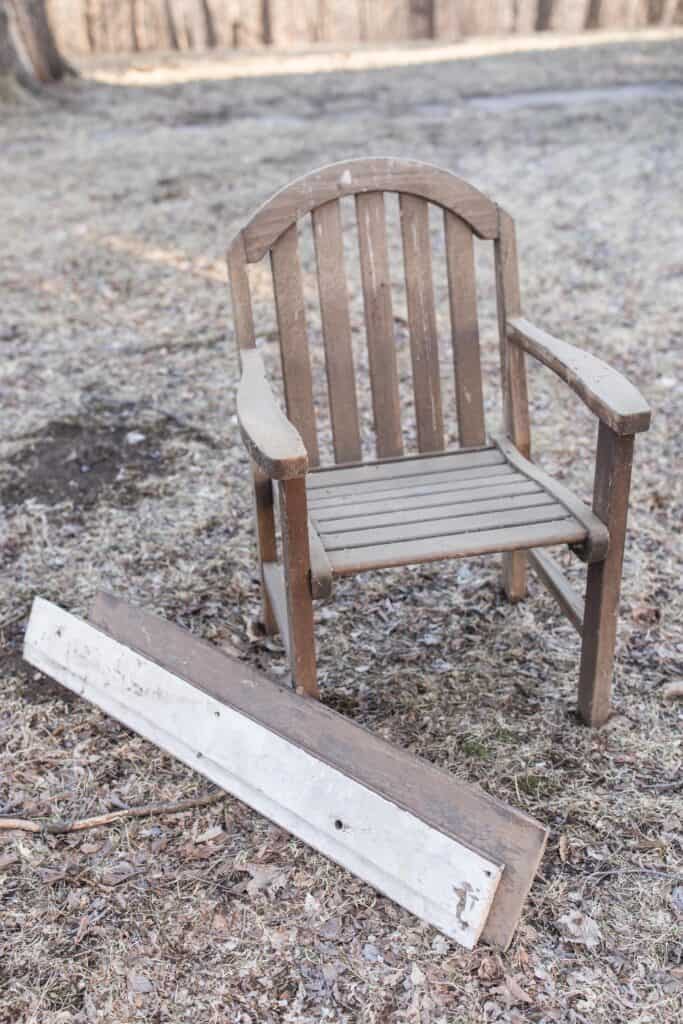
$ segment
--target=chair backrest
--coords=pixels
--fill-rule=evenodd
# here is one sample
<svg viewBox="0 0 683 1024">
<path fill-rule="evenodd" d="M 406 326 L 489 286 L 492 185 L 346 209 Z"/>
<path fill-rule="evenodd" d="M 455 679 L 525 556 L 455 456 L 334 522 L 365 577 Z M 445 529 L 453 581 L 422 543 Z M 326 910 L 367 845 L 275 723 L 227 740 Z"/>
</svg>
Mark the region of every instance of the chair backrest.
<svg viewBox="0 0 683 1024">
<path fill-rule="evenodd" d="M 418 448 L 420 452 L 443 450 L 445 442 L 429 220 L 430 203 L 443 210 L 459 443 L 468 448 L 486 443 L 477 309 L 473 235 L 495 243 L 497 301 L 505 386 L 505 318 L 519 313 L 514 228 L 511 218 L 486 196 L 454 174 L 424 163 L 390 158 L 368 158 L 332 164 L 294 181 L 267 201 L 236 235 L 227 253 L 236 333 L 240 349 L 256 344 L 247 265 L 270 253 L 287 413 L 303 437 L 312 466 L 319 464 L 318 436 L 299 249 L 298 223 L 310 214 L 314 240 L 330 414 L 336 463 L 361 460 L 361 441 L 340 208 L 341 198 L 354 195 L 377 458 L 396 457 L 404 454 L 385 212 L 385 193 L 398 193 Z"/>
</svg>

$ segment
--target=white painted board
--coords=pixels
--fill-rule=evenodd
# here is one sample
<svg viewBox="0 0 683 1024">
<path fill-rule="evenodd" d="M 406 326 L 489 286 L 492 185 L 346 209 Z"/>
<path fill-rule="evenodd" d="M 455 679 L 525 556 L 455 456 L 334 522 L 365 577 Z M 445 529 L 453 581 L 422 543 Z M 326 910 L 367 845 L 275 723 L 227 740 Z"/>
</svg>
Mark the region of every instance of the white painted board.
<svg viewBox="0 0 683 1024">
<path fill-rule="evenodd" d="M 24 656 L 28 662 L 196 770 L 233 795 L 369 883 L 402 906 L 468 948 L 473 948 L 482 931 L 504 867 L 434 828 L 367 787 L 228 706 L 50 602 L 35 599 L 25 639 Z"/>
</svg>

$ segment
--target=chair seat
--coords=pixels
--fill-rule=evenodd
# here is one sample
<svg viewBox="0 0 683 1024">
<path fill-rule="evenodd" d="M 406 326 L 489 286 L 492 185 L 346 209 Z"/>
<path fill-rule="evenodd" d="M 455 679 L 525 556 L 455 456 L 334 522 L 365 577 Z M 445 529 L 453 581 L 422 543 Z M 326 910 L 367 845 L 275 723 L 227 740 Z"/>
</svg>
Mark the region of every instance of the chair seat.
<svg viewBox="0 0 683 1024">
<path fill-rule="evenodd" d="M 577 546 L 587 562 L 605 558 L 608 536 L 605 526 L 578 498 L 524 457 L 505 439 L 487 447 L 315 470 L 308 477 L 309 519 L 319 538 L 333 574 L 345 575 L 370 569 L 419 563 L 474 554 L 566 544 Z"/>
</svg>

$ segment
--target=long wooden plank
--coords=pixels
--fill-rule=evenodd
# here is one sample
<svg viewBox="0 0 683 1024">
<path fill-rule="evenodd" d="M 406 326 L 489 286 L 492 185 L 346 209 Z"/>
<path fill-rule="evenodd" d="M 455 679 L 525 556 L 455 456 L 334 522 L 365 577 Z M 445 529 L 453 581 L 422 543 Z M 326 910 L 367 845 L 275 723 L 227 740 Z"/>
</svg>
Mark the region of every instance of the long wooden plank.
<svg viewBox="0 0 683 1024">
<path fill-rule="evenodd" d="M 552 522 L 459 534 L 449 537 L 430 538 L 327 551 L 335 575 L 350 575 L 370 569 L 396 567 L 401 565 L 418 564 L 471 555 L 574 543 L 582 539 L 586 532 L 574 520 L 569 518 Z"/>
<path fill-rule="evenodd" d="M 344 502 L 358 502 L 384 499 L 392 500 L 414 495 L 428 495 L 443 490 L 464 491 L 495 484 L 500 484 L 525 479 L 506 463 L 456 472 L 433 473 L 422 476 L 408 477 L 393 484 L 388 480 L 361 482 L 350 488 L 337 487 L 323 488 L 309 492 L 309 506 L 318 510 L 323 507 L 335 507 Z"/>
<path fill-rule="evenodd" d="M 475 849 L 482 844 L 489 859 L 506 866 L 481 938 L 504 949 L 508 946 L 544 849 L 548 830 L 530 817 L 406 751 L 402 751 L 318 702 L 306 700 L 275 684 L 249 665 L 235 661 L 211 645 L 190 636 L 187 631 L 105 594 L 97 594 L 90 619 L 116 639 L 157 663 L 161 657 L 163 666 L 200 689 L 364 785 L 431 826 Z"/>
<path fill-rule="evenodd" d="M 399 198 L 406 294 L 410 340 L 418 448 L 422 452 L 443 450 L 444 435 L 438 341 L 432 272 L 431 247 L 428 204 L 424 199 L 404 193 Z"/>
<path fill-rule="evenodd" d="M 448 171 L 417 161 L 392 158 L 371 157 L 338 162 L 316 170 L 296 180 L 278 192 L 258 210 L 243 229 L 248 260 L 258 261 L 290 225 L 317 207 L 334 199 L 366 192 L 407 192 L 451 210 L 467 222 L 479 237 L 493 239 L 498 235 L 497 205 L 481 192 Z"/>
<path fill-rule="evenodd" d="M 464 447 L 484 444 L 486 439 L 478 319 L 473 237 L 470 226 L 447 210 L 444 217 L 450 312 L 453 338 L 453 351 L 459 443 Z"/>
<path fill-rule="evenodd" d="M 311 474 L 308 483 L 309 492 L 333 485 L 345 486 L 366 481 L 393 480 L 402 477 L 422 475 L 433 472 L 442 472 L 447 469 L 453 471 L 503 463 L 505 459 L 499 450 L 495 446 L 474 452 L 451 451 L 431 456 L 421 456 L 420 458 L 370 463 L 327 471 L 321 471 Z"/>
<path fill-rule="evenodd" d="M 290 227 L 272 248 L 271 261 L 287 413 L 288 417 L 301 434 L 308 453 L 309 465 L 316 466 L 319 462 L 319 456 L 309 347 L 306 328 L 304 299 L 298 248 L 297 225 Z"/>
<path fill-rule="evenodd" d="M 36 599 L 25 641 L 25 656 L 31 664 L 66 685 L 302 839 L 469 948 L 477 942 L 486 920 L 505 865 L 412 814 L 372 787 L 310 752 L 255 717 L 196 687 L 189 680 L 49 603 Z M 225 662 L 220 669 L 228 688 L 244 689 L 246 680 L 239 662 Z M 192 652 L 197 642 L 185 637 Z"/>
<path fill-rule="evenodd" d="M 312 218 L 317 267 L 318 283 L 329 397 L 335 456 L 337 462 L 360 461 L 361 447 L 356 391 L 356 376 L 353 362 L 351 329 L 341 221 L 339 203 L 335 199 L 313 211 Z"/>
<path fill-rule="evenodd" d="M 403 449 L 401 428 L 399 386 L 393 320 L 384 200 L 381 191 L 356 195 L 356 209 L 362 282 L 377 452 L 379 457 L 402 455 Z"/>
<path fill-rule="evenodd" d="M 529 563 L 555 599 L 564 613 L 580 635 L 583 633 L 584 603 L 582 599 L 575 591 L 560 568 L 550 555 L 543 551 L 531 549 L 528 553 Z"/>
<path fill-rule="evenodd" d="M 338 509 L 335 519 L 324 519 L 316 516 L 315 521 L 324 543 L 330 534 L 354 530 L 375 530 L 382 527 L 425 523 L 434 520 L 454 519 L 459 517 L 472 516 L 492 512 L 535 508 L 541 506 L 556 505 L 554 498 L 539 489 L 534 492 L 459 503 L 442 499 L 438 504 L 430 503 L 422 499 L 420 504 L 408 509 L 387 509 L 386 503 L 382 512 L 349 515 L 344 507 Z"/>
<path fill-rule="evenodd" d="M 343 517 L 384 515 L 389 507 L 396 511 L 420 510 L 434 508 L 445 505 L 455 506 L 470 503 L 474 504 L 495 498 L 510 497 L 543 493 L 541 488 L 532 481 L 521 479 L 511 474 L 506 478 L 510 483 L 494 485 L 475 486 L 454 488 L 447 486 L 417 488 L 421 492 L 413 496 L 400 491 L 392 492 L 391 498 L 381 497 L 374 500 L 348 501 L 316 505 L 310 510 L 316 521 L 321 523 Z M 471 481 L 472 486 L 481 482 Z"/>
<path fill-rule="evenodd" d="M 334 532 L 326 532 L 322 534 L 328 557 L 340 549 L 360 548 L 372 545 L 378 546 L 394 542 L 419 540 L 429 538 L 441 538 L 446 545 L 454 536 L 490 530 L 502 530 L 512 527 L 567 520 L 567 513 L 563 506 L 555 502 L 540 507 L 484 513 L 474 516 L 449 516 L 433 520 L 424 520 L 406 525 L 367 528 Z"/>
<path fill-rule="evenodd" d="M 525 458 L 507 438 L 499 436 L 492 438 L 512 466 L 526 477 L 539 483 L 548 493 L 552 494 L 586 530 L 586 540 L 576 552 L 579 557 L 588 562 L 596 562 L 604 559 L 609 545 L 609 530 L 596 514 L 566 487 L 535 464 Z"/>
</svg>

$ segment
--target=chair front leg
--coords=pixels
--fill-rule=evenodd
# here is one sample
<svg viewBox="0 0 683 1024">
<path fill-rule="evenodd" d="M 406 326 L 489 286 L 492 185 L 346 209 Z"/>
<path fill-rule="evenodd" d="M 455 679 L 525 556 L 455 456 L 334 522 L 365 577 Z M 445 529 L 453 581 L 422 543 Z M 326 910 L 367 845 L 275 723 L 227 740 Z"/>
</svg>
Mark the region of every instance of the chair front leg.
<svg viewBox="0 0 683 1024">
<path fill-rule="evenodd" d="M 283 547 L 283 564 L 286 593 L 288 628 L 288 647 L 291 670 L 296 691 L 312 697 L 319 697 L 317 681 L 313 607 L 311 583 L 306 486 L 305 477 L 297 477 L 280 481 L 279 486 Z"/>
<path fill-rule="evenodd" d="M 609 717 L 615 647 L 628 507 L 634 439 L 632 435 L 618 435 L 601 421 L 599 428 L 593 502 L 593 510 L 609 529 L 609 548 L 605 560 L 588 566 L 578 700 L 580 716 L 590 726 L 601 726 Z"/>
<path fill-rule="evenodd" d="M 277 547 L 275 525 L 273 484 L 271 478 L 253 461 L 252 468 L 257 534 L 258 554 L 261 579 L 262 607 L 262 620 L 266 634 L 274 634 L 278 632 L 278 626 L 263 578 L 263 562 L 276 562 L 277 556 Z"/>
</svg>

